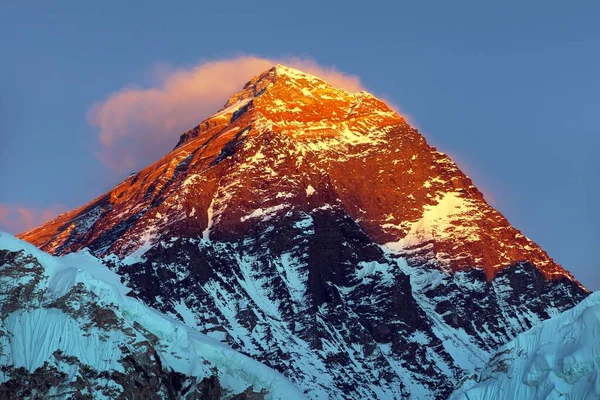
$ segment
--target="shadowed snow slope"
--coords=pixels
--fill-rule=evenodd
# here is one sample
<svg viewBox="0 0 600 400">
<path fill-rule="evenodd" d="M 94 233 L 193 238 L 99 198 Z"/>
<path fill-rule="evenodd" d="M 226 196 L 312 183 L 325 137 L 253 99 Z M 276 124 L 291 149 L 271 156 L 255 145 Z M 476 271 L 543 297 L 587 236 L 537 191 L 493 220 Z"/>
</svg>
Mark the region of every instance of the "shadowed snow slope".
<svg viewBox="0 0 600 400">
<path fill-rule="evenodd" d="M 249 358 L 128 296 L 129 289 L 120 282 L 120 277 L 87 252 L 73 253 L 61 258 L 51 256 L 5 233 L 0 232 L 0 366 L 0 398 L 70 398 L 76 394 L 93 398 L 210 399 L 226 398 L 245 391 L 246 395 L 262 391 L 268 399 L 299 399 L 304 397 L 287 379 L 269 368 Z"/>
<path fill-rule="evenodd" d="M 479 374 L 466 381 L 455 393 L 453 398 L 475 400 L 512 398 L 519 399 L 596 399 L 600 397 L 600 292 L 595 292 L 575 307 L 555 317 L 550 319 L 519 335 L 515 339 L 499 349 L 495 356 L 489 361 Z"/>
</svg>

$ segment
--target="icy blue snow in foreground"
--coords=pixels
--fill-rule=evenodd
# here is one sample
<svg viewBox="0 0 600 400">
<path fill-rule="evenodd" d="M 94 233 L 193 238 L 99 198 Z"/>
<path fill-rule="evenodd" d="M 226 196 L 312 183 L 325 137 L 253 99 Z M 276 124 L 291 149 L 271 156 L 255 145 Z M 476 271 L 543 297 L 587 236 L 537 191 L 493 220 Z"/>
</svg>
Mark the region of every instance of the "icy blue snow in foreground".
<svg viewBox="0 0 600 400">
<path fill-rule="evenodd" d="M 83 323 L 60 309 L 45 306 L 71 291 L 77 284 L 83 284 L 87 290 L 97 296 L 93 301 L 111 308 L 129 326 L 140 325 L 159 339 L 159 354 L 163 365 L 183 374 L 201 379 L 211 375 L 216 366 L 222 387 L 234 393 L 240 393 L 251 385 L 257 391 L 267 389 L 266 399 L 305 399 L 304 395 L 288 380 L 279 373 L 174 319 L 146 306 L 139 301 L 126 295 L 130 290 L 120 282 L 120 277 L 87 252 L 74 253 L 63 257 L 54 257 L 6 233 L 0 232 L 0 249 L 15 252 L 22 251 L 36 258 L 43 268 L 43 277 L 35 287 L 42 292 L 44 297 L 40 304 L 21 304 L 17 310 L 10 313 L 0 323 L 0 328 L 9 334 L 0 336 L 0 366 L 25 367 L 30 373 L 42 366 L 58 349 L 66 356 L 72 356 L 100 371 L 124 371 L 120 361 L 122 355 L 119 346 L 128 338 L 121 328 L 101 331 L 95 328 L 84 330 Z M 31 282 L 31 275 L 23 274 L 22 283 L 10 277 L 1 282 L 3 288 Z M 76 377 L 77 369 L 63 370 L 72 380 Z M 8 379 L 5 373 L 0 373 L 0 384 Z M 9 268 L 6 264 L 0 268 Z"/>
<path fill-rule="evenodd" d="M 498 350 L 495 356 L 488 362 L 479 375 L 467 380 L 459 390 L 455 391 L 452 399 L 484 400 L 507 399 L 600 399 L 600 292 L 594 292 L 575 307 L 524 332 Z"/>
</svg>

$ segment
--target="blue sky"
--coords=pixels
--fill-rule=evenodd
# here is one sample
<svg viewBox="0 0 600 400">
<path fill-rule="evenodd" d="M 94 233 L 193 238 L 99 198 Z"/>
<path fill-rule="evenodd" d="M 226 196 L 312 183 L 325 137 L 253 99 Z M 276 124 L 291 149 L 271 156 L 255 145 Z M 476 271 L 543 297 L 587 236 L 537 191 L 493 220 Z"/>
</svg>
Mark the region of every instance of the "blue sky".
<svg viewBox="0 0 600 400">
<path fill-rule="evenodd" d="M 351 2 L 199 2 L 107 1 L 15 2 L 0 2 L 0 40 L 2 51 L 0 76 L 0 205 L 26 207 L 38 219 L 45 210 L 69 209 L 81 205 L 116 184 L 127 172 L 117 173 L 96 158 L 99 146 L 97 129 L 89 125 L 86 116 L 92 106 L 127 85 L 152 86 L 157 65 L 185 68 L 207 61 L 245 54 L 271 58 L 304 57 L 359 77 L 368 90 L 388 98 L 408 114 L 431 143 L 452 156 L 506 217 L 591 289 L 600 289 L 596 250 L 600 241 L 599 133 L 600 76 L 600 2 L 494 2 Z M 181 132 L 173 132 L 173 145 Z"/>
</svg>

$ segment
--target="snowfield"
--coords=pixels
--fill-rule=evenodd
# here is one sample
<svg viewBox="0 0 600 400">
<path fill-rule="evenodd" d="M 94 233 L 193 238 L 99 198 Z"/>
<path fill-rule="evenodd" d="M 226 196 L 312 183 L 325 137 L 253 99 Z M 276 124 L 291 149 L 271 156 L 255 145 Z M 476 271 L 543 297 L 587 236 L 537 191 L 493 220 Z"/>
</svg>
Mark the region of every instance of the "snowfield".
<svg viewBox="0 0 600 400">
<path fill-rule="evenodd" d="M 452 399 L 484 400 L 509 399 L 600 399 L 600 292 L 594 292 L 575 307 L 539 324 L 517 336 L 514 340 L 501 347 L 479 374 L 469 379 L 453 394 Z"/>
<path fill-rule="evenodd" d="M 0 384 L 9 381 L 11 377 L 4 367 L 23 368 L 32 374 L 39 368 L 47 367 L 49 362 L 68 377 L 67 381 L 73 381 L 82 373 L 76 365 L 84 365 L 98 371 L 115 371 L 127 373 L 122 364 L 124 356 L 123 346 L 135 346 L 153 341 L 163 369 L 202 379 L 213 375 L 216 367 L 221 387 L 229 393 L 240 393 L 250 387 L 257 392 L 265 390 L 267 399 L 304 399 L 304 395 L 290 382 L 280 374 L 258 362 L 231 349 L 227 345 L 200 333 L 176 320 L 148 307 L 126 294 L 131 290 L 120 282 L 120 277 L 87 252 L 73 253 L 63 257 L 54 257 L 6 233 L 0 232 L 0 297 L 3 313 L 0 325 L 0 364 L 3 368 L 0 374 Z M 93 326 L 85 311 L 97 306 L 112 311 L 117 321 L 110 328 Z M 28 301 L 19 303 L 14 311 L 5 313 L 5 306 L 11 303 L 15 288 L 33 288 Z M 66 296 L 85 292 L 85 297 L 70 298 L 68 305 L 73 312 L 67 312 L 56 305 Z M 68 394 L 55 389 L 47 393 L 55 398 L 68 398 Z M 114 398 L 98 392 L 89 394 L 96 398 Z M 11 262 L 11 257 L 17 254 L 23 263 Z M 104 383 L 104 391 L 115 382 Z M 77 359 L 76 363 L 63 361 Z M 17 264 L 21 269 L 14 272 Z"/>
</svg>

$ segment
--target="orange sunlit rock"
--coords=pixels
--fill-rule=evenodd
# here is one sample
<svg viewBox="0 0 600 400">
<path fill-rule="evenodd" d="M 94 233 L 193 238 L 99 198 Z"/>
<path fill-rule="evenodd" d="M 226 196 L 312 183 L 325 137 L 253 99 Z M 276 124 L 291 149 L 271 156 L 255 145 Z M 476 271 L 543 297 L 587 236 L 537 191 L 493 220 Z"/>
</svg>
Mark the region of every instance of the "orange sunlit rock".
<svg viewBox="0 0 600 400">
<path fill-rule="evenodd" d="M 548 278 L 573 277 L 548 256 L 546 252 L 516 229 L 496 210 L 486 203 L 482 194 L 450 158 L 427 144 L 423 136 L 383 102 L 365 92 L 352 93 L 332 86 L 318 78 L 284 66 L 278 65 L 252 79 L 216 113 L 182 135 L 176 147 L 163 158 L 126 179 L 105 195 L 20 237 L 56 255 L 89 247 L 101 254 L 115 253 L 122 256 L 132 253 L 147 241 L 157 241 L 164 237 L 200 237 L 207 240 L 226 241 L 234 240 L 250 228 L 256 216 L 279 215 L 289 210 L 308 212 L 317 208 L 338 205 L 377 243 L 415 263 L 433 261 L 441 268 L 454 271 L 481 267 L 490 280 L 500 269 L 522 261 L 530 261 Z"/>
</svg>

